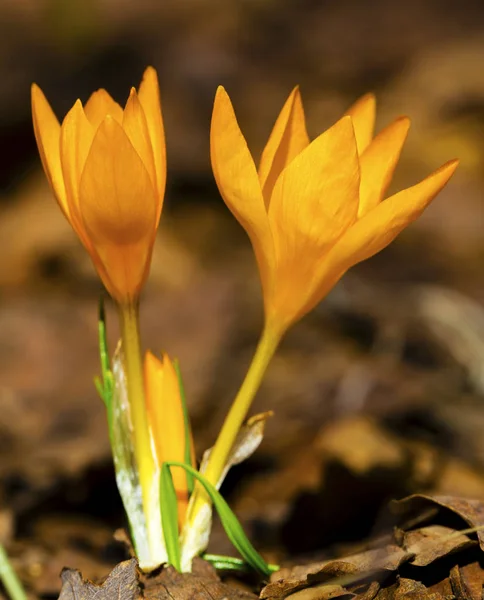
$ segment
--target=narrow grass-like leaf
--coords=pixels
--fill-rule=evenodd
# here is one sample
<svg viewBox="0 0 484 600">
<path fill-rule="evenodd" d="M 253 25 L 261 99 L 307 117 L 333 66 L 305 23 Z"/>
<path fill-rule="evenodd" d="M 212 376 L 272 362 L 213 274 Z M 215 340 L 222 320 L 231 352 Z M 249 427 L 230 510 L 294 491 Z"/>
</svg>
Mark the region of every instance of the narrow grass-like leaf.
<svg viewBox="0 0 484 600">
<path fill-rule="evenodd" d="M 106 315 L 105 315 L 104 299 L 101 295 L 99 302 L 99 308 L 98 327 L 100 347 L 100 353 L 101 365 L 103 376 L 105 372 L 110 371 L 110 363 L 107 344 Z"/>
<path fill-rule="evenodd" d="M 106 406 L 106 403 L 105 392 L 103 383 L 100 377 L 97 375 L 94 379 L 94 384 L 99 395 L 103 401 Z"/>
<path fill-rule="evenodd" d="M 242 559 L 235 557 L 205 553 L 201 557 L 211 564 L 214 568 L 218 570 L 240 572 L 247 572 L 249 565 Z M 272 573 L 280 570 L 280 566 L 273 564 L 267 564 Z"/>
<path fill-rule="evenodd" d="M 10 562 L 7 554 L 4 548 L 0 544 L 0 578 L 11 600 L 27 600 L 27 595 Z"/>
<path fill-rule="evenodd" d="M 181 556 L 179 540 L 177 496 L 170 468 L 167 463 L 163 463 L 161 467 L 160 476 L 160 506 L 163 534 L 169 563 L 181 572 Z"/>
<path fill-rule="evenodd" d="M 190 472 L 194 478 L 196 478 L 205 489 L 219 515 L 222 524 L 229 539 L 247 563 L 265 576 L 269 576 L 272 571 L 264 560 L 252 545 L 246 536 L 241 525 L 225 500 L 213 485 L 202 475 L 192 467 L 183 463 L 176 461 L 168 461 L 162 464 L 161 471 L 166 470 L 173 466 L 181 467 Z"/>
<path fill-rule="evenodd" d="M 109 354 L 107 340 L 106 318 L 105 313 L 103 296 L 101 296 L 99 301 L 98 324 L 99 352 L 101 367 L 101 378 L 96 377 L 94 381 L 97 390 L 106 406 L 108 419 L 108 426 L 111 427 L 112 411 L 112 400 L 114 388 L 114 381 L 109 358 Z"/>
<path fill-rule="evenodd" d="M 184 421 L 185 440 L 184 455 L 184 462 L 188 465 L 192 466 L 191 457 L 191 429 L 185 391 L 178 360 L 174 360 L 174 367 L 177 375 L 181 399 L 182 399 L 182 406 Z M 190 495 L 193 491 L 194 487 L 194 479 L 187 469 L 186 472 L 187 487 Z"/>
</svg>

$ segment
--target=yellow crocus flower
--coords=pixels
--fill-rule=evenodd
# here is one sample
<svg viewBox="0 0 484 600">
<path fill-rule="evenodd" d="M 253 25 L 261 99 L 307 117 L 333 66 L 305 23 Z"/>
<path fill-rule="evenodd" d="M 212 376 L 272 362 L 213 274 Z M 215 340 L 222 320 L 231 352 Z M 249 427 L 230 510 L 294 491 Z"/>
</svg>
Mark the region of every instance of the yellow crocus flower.
<svg viewBox="0 0 484 600">
<path fill-rule="evenodd" d="M 85 106 L 78 99 L 60 125 L 40 87 L 32 85 L 32 109 L 35 135 L 45 173 L 61 209 L 86 248 L 107 290 L 120 305 L 135 302 L 148 275 L 155 236 L 162 208 L 166 176 L 165 141 L 156 71 L 150 67 L 145 71 L 138 93 L 133 87 L 124 109 L 102 88 L 92 94 Z"/>
<path fill-rule="evenodd" d="M 135 454 L 146 522 L 152 519 L 151 487 L 155 471 L 145 407 L 141 347 L 139 332 L 138 301 L 140 292 L 148 275 L 156 232 L 162 210 L 166 176 L 165 142 L 157 75 L 153 68 L 147 67 L 138 91 L 132 88 L 124 109 L 103 89 L 94 92 L 84 107 L 78 99 L 60 125 L 41 89 L 35 83 L 32 87 L 32 110 L 35 135 L 45 173 L 61 209 L 89 253 L 96 269 L 109 293 L 118 304 L 127 392 L 130 406 Z M 148 527 L 149 546 L 155 562 L 158 541 Z"/>
<path fill-rule="evenodd" d="M 306 130 L 304 113 L 299 90 L 294 89 L 281 111 L 263 152 L 258 171 L 238 125 L 230 99 L 223 88 L 219 87 L 216 95 L 211 126 L 211 161 L 217 185 L 226 204 L 248 234 L 256 255 L 262 283 L 267 327 L 277 336 L 315 307 L 350 267 L 382 250 L 411 222 L 416 219 L 447 182 L 456 169 L 457 161 L 450 161 L 416 185 L 384 199 L 409 128 L 409 118 L 399 118 L 373 137 L 375 117 L 375 98 L 371 95 L 364 96 L 332 127 L 310 142 Z"/>
<path fill-rule="evenodd" d="M 145 397 L 149 424 L 159 467 L 164 461 L 174 461 L 185 462 L 186 427 L 185 423 L 182 398 L 177 374 L 173 364 L 166 352 L 160 361 L 152 352 L 146 352 L 144 366 Z M 178 502 L 178 513 L 180 530 L 184 523 L 188 502 L 188 492 L 186 472 L 180 468 L 172 468 L 172 474 Z"/>
<path fill-rule="evenodd" d="M 456 169 L 457 161 L 450 161 L 419 183 L 386 199 L 385 195 L 409 129 L 409 118 L 398 118 L 373 138 L 375 118 L 375 97 L 370 94 L 363 97 L 332 127 L 310 142 L 306 129 L 304 112 L 298 87 L 294 89 L 280 112 L 263 152 L 258 171 L 239 126 L 230 99 L 222 86 L 216 92 L 211 129 L 211 162 L 217 185 L 225 203 L 248 234 L 256 256 L 263 290 L 265 325 L 250 367 L 220 431 L 204 473 L 209 482 L 217 482 L 274 352 L 286 330 L 318 304 L 350 267 L 382 250 L 411 222 L 417 218 L 448 181 Z M 189 519 L 192 524 L 209 500 L 199 486 L 194 492 Z"/>
</svg>

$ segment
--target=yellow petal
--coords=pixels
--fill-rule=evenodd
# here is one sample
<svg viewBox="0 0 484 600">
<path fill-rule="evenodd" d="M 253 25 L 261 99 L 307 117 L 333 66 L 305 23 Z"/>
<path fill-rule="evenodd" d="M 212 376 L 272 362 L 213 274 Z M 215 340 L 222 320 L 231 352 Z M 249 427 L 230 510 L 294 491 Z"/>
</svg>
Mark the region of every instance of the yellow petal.
<svg viewBox="0 0 484 600">
<path fill-rule="evenodd" d="M 177 374 L 168 355 L 164 354 L 161 361 L 148 351 L 145 356 L 144 371 L 146 403 L 149 421 L 159 465 L 165 461 L 185 461 L 185 426 L 182 402 Z M 172 472 L 175 489 L 177 494 L 179 522 L 181 527 L 185 519 L 188 500 L 188 494 L 186 474 L 184 470 L 179 468 L 173 468 Z"/>
<path fill-rule="evenodd" d="M 156 190 L 157 182 L 153 151 L 145 115 L 142 107 L 134 88 L 132 89 L 124 111 L 123 120 L 123 128 L 129 139 L 145 166 L 151 178 L 154 189 Z"/>
<path fill-rule="evenodd" d="M 345 114 L 352 117 L 359 156 L 361 156 L 369 145 L 372 139 L 374 130 L 376 115 L 376 100 L 374 94 L 368 93 L 362 97 L 355 103 L 351 106 Z"/>
<path fill-rule="evenodd" d="M 275 183 L 282 170 L 303 150 L 309 145 L 309 139 L 306 129 L 304 111 L 299 90 L 297 86 L 291 93 L 284 105 L 278 117 L 262 154 L 259 169 L 259 178 L 266 205 L 269 205 L 271 194 Z"/>
<path fill-rule="evenodd" d="M 316 250 L 319 259 L 321 252 L 331 246 L 354 221 L 356 217 L 358 204 L 359 171 L 357 153 L 352 123 L 350 117 L 343 117 L 337 123 L 314 140 L 305 150 L 301 152 L 281 174 L 275 185 L 269 210 L 269 218 L 272 230 L 275 236 L 278 259 L 287 255 L 295 255 L 302 259 L 307 259 L 306 252 L 310 247 Z"/>
<path fill-rule="evenodd" d="M 86 117 L 80 99 L 73 106 L 64 119 L 61 129 L 60 142 L 62 170 L 65 184 L 69 214 L 71 224 L 85 246 L 90 249 L 91 245 L 82 220 L 79 207 L 79 187 L 82 171 L 91 146 L 94 134 L 94 129 Z"/>
<path fill-rule="evenodd" d="M 60 155 L 60 125 L 41 89 L 36 84 L 32 84 L 31 93 L 32 108 L 34 131 L 43 167 L 50 185 L 60 206 L 67 218 L 69 218 L 69 209 L 67 203 L 66 193 L 62 173 Z"/>
<path fill-rule="evenodd" d="M 112 117 L 108 115 L 99 127 L 93 141 L 82 173 L 79 190 L 80 208 L 85 228 L 109 280 L 103 280 L 108 290 L 118 302 L 127 302 L 137 297 L 148 273 L 156 226 L 157 199 L 147 170 L 121 127 Z"/>
<path fill-rule="evenodd" d="M 269 210 L 269 218 L 274 237 L 277 267 L 274 295 L 270 302 L 279 319 L 291 322 L 302 315 L 300 310 L 318 283 L 314 276 L 315 271 L 325 253 L 355 221 L 358 207 L 359 172 L 357 151 L 351 118 L 346 116 L 312 142 L 305 150 L 301 152 L 281 174 L 275 185 Z"/>
<path fill-rule="evenodd" d="M 118 123 L 122 123 L 123 115 L 123 110 L 119 104 L 113 100 L 113 99 L 107 91 L 103 89 L 99 89 L 91 95 L 84 108 L 85 114 L 95 130 L 107 115 L 112 116 Z"/>
<path fill-rule="evenodd" d="M 402 116 L 380 132 L 371 143 L 360 158 L 360 170 L 361 174 L 360 191 L 360 200 L 358 212 L 358 216 L 361 217 L 380 203 L 391 181 L 410 127 L 410 120 Z"/>
<path fill-rule="evenodd" d="M 145 114 L 152 145 L 157 179 L 157 190 L 160 198 L 163 200 L 166 178 L 166 157 L 165 140 L 158 80 L 156 72 L 153 67 L 149 67 L 145 70 L 139 90 L 138 95 Z M 159 209 L 161 213 L 161 204 Z"/>
<path fill-rule="evenodd" d="M 448 182 L 458 165 L 458 160 L 448 162 L 419 183 L 410 188 L 406 189 L 383 201 L 379 205 L 356 222 L 334 246 L 322 263 L 321 271 L 318 277 L 322 284 L 308 309 L 313 308 L 329 291 L 347 270 L 352 266 L 374 255 L 390 244 L 403 229 L 420 216 L 423 211 Z"/>
<path fill-rule="evenodd" d="M 210 136 L 212 169 L 220 192 L 226 204 L 235 217 L 246 231 L 251 240 L 258 263 L 263 287 L 269 286 L 270 266 L 273 262 L 273 243 L 266 210 L 257 172 L 252 157 L 238 125 L 232 105 L 228 96 L 223 87 L 219 87 L 216 94 L 211 125 L 211 132 Z"/>
</svg>

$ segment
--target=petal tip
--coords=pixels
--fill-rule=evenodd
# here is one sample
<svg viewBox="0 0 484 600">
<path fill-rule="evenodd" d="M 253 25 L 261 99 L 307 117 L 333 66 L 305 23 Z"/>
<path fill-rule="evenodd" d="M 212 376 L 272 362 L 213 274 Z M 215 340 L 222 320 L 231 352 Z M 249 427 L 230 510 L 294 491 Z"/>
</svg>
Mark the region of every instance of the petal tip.
<svg viewBox="0 0 484 600">
<path fill-rule="evenodd" d="M 32 83 L 31 88 L 31 99 L 32 105 L 33 107 L 39 102 L 43 102 L 41 101 L 47 102 L 45 95 L 42 90 L 36 83 Z"/>
<path fill-rule="evenodd" d="M 398 131 L 402 133 L 405 140 L 411 125 L 411 121 L 409 117 L 405 115 L 403 115 L 399 117 L 393 122 L 394 131 Z"/>
<path fill-rule="evenodd" d="M 223 86 L 219 85 L 216 91 L 214 102 L 214 107 L 218 106 L 222 106 L 226 107 L 230 109 L 232 107 L 232 103 L 229 96 L 227 92 Z"/>
<path fill-rule="evenodd" d="M 369 92 L 365 94 L 359 99 L 362 104 L 366 104 L 372 108 L 374 110 L 376 110 L 376 94 L 373 92 Z"/>
<path fill-rule="evenodd" d="M 152 78 L 157 78 L 157 72 L 156 70 L 152 65 L 148 65 L 145 69 L 143 74 L 143 78 L 151 77 Z"/>
<path fill-rule="evenodd" d="M 449 171 L 449 177 L 453 175 L 453 174 L 457 168 L 460 162 L 460 159 L 456 158 L 455 158 L 446 162 L 440 169 L 442 171 Z"/>
</svg>

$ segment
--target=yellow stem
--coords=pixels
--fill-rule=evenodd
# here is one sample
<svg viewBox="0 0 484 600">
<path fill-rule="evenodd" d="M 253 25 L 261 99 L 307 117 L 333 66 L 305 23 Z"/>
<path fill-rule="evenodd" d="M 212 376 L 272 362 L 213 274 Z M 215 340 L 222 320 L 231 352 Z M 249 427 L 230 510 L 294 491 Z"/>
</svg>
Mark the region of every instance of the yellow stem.
<svg viewBox="0 0 484 600">
<path fill-rule="evenodd" d="M 152 453 L 149 426 L 146 412 L 142 356 L 139 331 L 138 302 L 127 304 L 119 306 L 119 315 L 127 385 L 128 398 L 133 429 L 134 449 L 142 495 L 144 513 L 146 518 L 148 539 L 150 537 L 149 526 L 150 502 L 151 488 L 155 471 L 155 465 Z"/>
<path fill-rule="evenodd" d="M 264 375 L 283 335 L 273 328 L 266 326 L 262 334 L 252 361 L 241 387 L 226 417 L 210 456 L 204 475 L 213 485 L 217 485 L 239 431 L 245 420 L 253 400 L 260 386 Z M 201 485 L 196 484 L 188 518 L 191 524 L 202 505 L 210 500 Z"/>
</svg>

